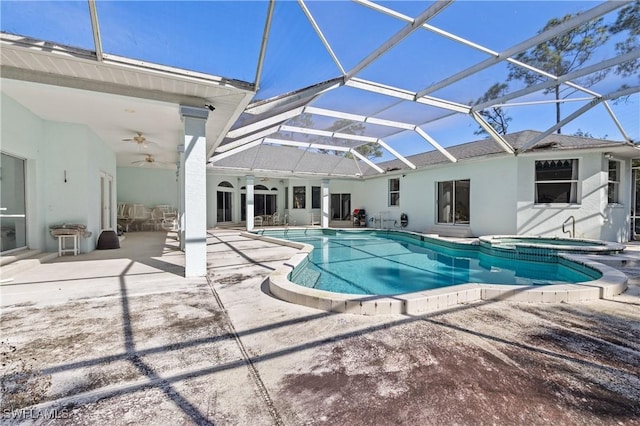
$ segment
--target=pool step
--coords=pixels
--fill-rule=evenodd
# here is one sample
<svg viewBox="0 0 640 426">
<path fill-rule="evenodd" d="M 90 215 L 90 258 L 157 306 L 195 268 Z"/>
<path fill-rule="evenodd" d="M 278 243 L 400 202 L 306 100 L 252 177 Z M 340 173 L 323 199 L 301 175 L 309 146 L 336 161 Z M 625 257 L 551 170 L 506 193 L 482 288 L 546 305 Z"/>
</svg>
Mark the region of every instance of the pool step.
<svg viewBox="0 0 640 426">
<path fill-rule="evenodd" d="M 296 276 L 296 282 L 306 287 L 315 288 L 320 277 L 320 272 L 314 270 L 308 267 L 306 267 L 301 269 L 300 273 Z"/>
<path fill-rule="evenodd" d="M 628 253 L 621 253 L 617 254 L 605 255 L 589 254 L 584 256 L 594 261 L 616 268 L 636 267 L 640 267 L 640 253 L 634 252 Z"/>
</svg>

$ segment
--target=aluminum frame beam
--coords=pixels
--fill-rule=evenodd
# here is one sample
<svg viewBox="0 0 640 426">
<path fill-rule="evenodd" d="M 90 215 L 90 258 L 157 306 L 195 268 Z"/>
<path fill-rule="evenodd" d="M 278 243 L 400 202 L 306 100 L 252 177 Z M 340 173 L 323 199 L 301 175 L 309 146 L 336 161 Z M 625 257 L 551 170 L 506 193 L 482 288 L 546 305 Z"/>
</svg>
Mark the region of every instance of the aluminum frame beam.
<svg viewBox="0 0 640 426">
<path fill-rule="evenodd" d="M 360 122 L 374 124 L 408 130 L 412 130 L 419 134 L 424 139 L 452 162 L 457 162 L 457 159 L 418 126 L 412 124 L 380 119 L 348 113 L 338 112 L 330 110 L 313 107 L 306 107 L 304 112 L 321 115 L 352 120 Z"/>
<path fill-rule="evenodd" d="M 301 8 L 323 44 L 331 57 L 343 76 L 347 74 L 343 67 L 328 41 L 306 5 L 303 0 L 298 0 L 298 3 Z"/>
<path fill-rule="evenodd" d="M 103 62 L 104 58 L 100 32 L 97 14 L 96 4 L 95 0 L 88 0 L 89 13 L 90 17 L 93 37 L 96 54 L 96 57 L 99 62 Z"/>
<path fill-rule="evenodd" d="M 499 58 L 504 55 L 498 52 L 446 31 L 425 23 L 422 27 L 427 30 L 453 41 L 475 49 L 491 56 L 495 58 Z M 368 0 L 353 0 L 358 3 L 375 10 L 409 23 L 412 19 L 410 17 L 383 6 L 379 5 Z M 503 60 L 527 69 L 531 71 L 552 79 L 556 79 L 557 77 L 540 69 L 508 57 Z M 576 89 L 599 97 L 599 95 L 577 84 L 569 83 Z M 421 97 L 427 94 L 422 91 L 418 92 L 417 97 Z"/>
<path fill-rule="evenodd" d="M 474 74 L 524 51 L 583 24 L 606 14 L 631 2 L 633 0 L 623 0 L 621 1 L 608 1 L 580 14 L 550 30 L 546 31 L 524 41 L 502 52 L 496 57 L 489 58 L 458 73 L 419 91 L 416 96 L 421 97 L 450 85 L 458 81 Z"/>
<path fill-rule="evenodd" d="M 532 148 L 544 138 L 575 119 L 602 102 L 609 99 L 613 99 L 635 93 L 640 92 L 640 86 L 633 86 L 613 92 L 593 100 L 568 116 L 528 142 L 526 143 L 516 150 L 516 155 L 522 152 L 525 152 Z"/>
<path fill-rule="evenodd" d="M 270 143 L 280 145 L 298 147 L 308 149 L 320 149 L 347 152 L 363 161 L 372 168 L 380 173 L 385 173 L 385 171 L 375 164 L 358 152 L 352 148 L 329 145 L 310 142 L 302 142 L 272 138 L 266 138 L 262 141 L 265 143 Z M 295 169 L 293 172 L 296 173 Z"/>
<path fill-rule="evenodd" d="M 408 25 L 403 28 L 391 37 L 354 67 L 346 74 L 346 79 L 348 80 L 352 78 L 358 73 L 371 64 L 388 51 L 398 44 L 408 36 L 419 28 L 427 21 L 435 16 L 451 4 L 454 0 L 441 0 L 430 6 L 417 17 Z"/>
<path fill-rule="evenodd" d="M 360 135 L 347 134 L 343 133 L 312 129 L 290 126 L 281 126 L 280 130 L 327 137 L 366 142 L 369 143 L 376 143 L 385 149 L 399 160 L 401 161 L 411 168 L 416 170 L 416 166 L 392 148 L 382 140 L 378 138 Z"/>
<path fill-rule="evenodd" d="M 275 6 L 275 0 L 270 0 L 266 18 L 265 23 L 259 56 L 257 65 L 254 83 L 255 92 L 259 91 L 259 86 L 263 68 L 270 31 L 272 21 L 273 13 Z"/>
</svg>

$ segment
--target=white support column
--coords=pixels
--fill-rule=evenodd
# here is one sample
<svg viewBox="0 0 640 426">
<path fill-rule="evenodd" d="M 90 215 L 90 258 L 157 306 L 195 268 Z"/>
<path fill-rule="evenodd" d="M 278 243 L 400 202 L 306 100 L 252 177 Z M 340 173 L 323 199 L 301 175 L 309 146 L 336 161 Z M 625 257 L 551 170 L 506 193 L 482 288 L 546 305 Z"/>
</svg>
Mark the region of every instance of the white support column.
<svg viewBox="0 0 640 426">
<path fill-rule="evenodd" d="M 184 205 L 182 238 L 185 254 L 185 277 L 205 276 L 207 272 L 206 267 L 206 239 L 207 235 L 206 224 L 206 124 L 209 110 L 204 108 L 181 106 L 180 111 L 183 120 L 184 132 L 184 178 L 182 188 L 182 196 Z"/>
<path fill-rule="evenodd" d="M 329 190 L 329 179 L 322 179 L 321 186 L 321 208 L 322 212 L 321 225 L 322 228 L 329 228 L 329 203 L 330 199 Z"/>
<path fill-rule="evenodd" d="M 255 214 L 254 205 L 254 176 L 248 175 L 246 178 L 246 221 L 247 231 L 252 231 L 254 228 L 254 218 Z"/>
<path fill-rule="evenodd" d="M 179 248 L 183 251 L 185 250 L 184 241 L 184 231 L 185 227 L 184 218 L 185 205 L 184 203 L 185 199 L 184 195 L 185 189 L 185 177 L 184 173 L 185 167 L 184 144 L 180 144 L 177 148 L 179 159 L 177 166 L 178 168 L 177 172 L 178 188 L 178 203 L 177 207 L 178 215 L 178 230 Z"/>
</svg>

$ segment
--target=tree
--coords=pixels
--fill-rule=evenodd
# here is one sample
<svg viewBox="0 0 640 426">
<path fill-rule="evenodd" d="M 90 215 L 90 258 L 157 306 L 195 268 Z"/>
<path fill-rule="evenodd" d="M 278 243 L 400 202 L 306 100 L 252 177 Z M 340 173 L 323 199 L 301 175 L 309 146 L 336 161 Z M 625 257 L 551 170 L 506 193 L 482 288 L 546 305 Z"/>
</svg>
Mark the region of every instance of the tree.
<svg viewBox="0 0 640 426">
<path fill-rule="evenodd" d="M 609 32 L 613 35 L 628 31 L 627 38 L 624 40 L 616 43 L 616 49 L 619 54 L 625 54 L 633 50 L 640 48 L 640 0 L 636 1 L 620 10 L 616 20 L 609 28 Z M 618 65 L 616 69 L 616 73 L 626 77 L 636 74 L 640 77 L 638 73 L 640 70 L 640 59 L 635 59 Z"/>
<path fill-rule="evenodd" d="M 292 118 L 286 121 L 286 124 L 290 126 L 294 127 L 313 128 L 313 120 L 311 114 L 307 113 L 303 113 Z M 305 139 L 309 138 L 307 134 L 300 134 L 292 132 L 280 132 L 283 139 L 293 140 L 301 138 Z"/>
<path fill-rule="evenodd" d="M 366 127 L 363 123 L 355 122 L 345 119 L 339 119 L 328 129 L 330 131 L 354 135 L 364 135 Z M 374 142 L 369 142 L 355 148 L 356 151 L 365 157 L 371 159 L 381 157 L 383 153 L 378 144 Z M 327 150 L 321 150 L 321 152 L 327 153 L 331 152 L 335 155 L 344 155 L 351 159 L 351 154 L 343 151 Z"/>
<path fill-rule="evenodd" d="M 505 111 L 500 107 L 495 106 L 477 112 L 479 113 L 496 132 L 502 135 L 507 134 L 508 124 L 513 118 L 507 116 Z M 497 98 L 504 95 L 506 93 L 508 86 L 506 83 L 496 83 L 487 90 L 483 96 L 477 99 L 473 105 L 477 105 Z M 488 134 L 486 130 L 480 126 L 478 128 L 474 133 L 476 135 Z"/>
<path fill-rule="evenodd" d="M 588 132 L 582 131 L 580 128 L 572 135 L 585 138 L 589 138 L 606 139 L 608 138 L 608 135 L 606 133 L 605 135 L 601 137 L 597 137 L 587 131 Z"/>
<path fill-rule="evenodd" d="M 515 59 L 556 76 L 562 76 L 576 69 L 589 60 L 596 49 L 604 44 L 609 38 L 608 28 L 603 22 L 603 18 L 588 22 L 538 45 L 528 51 L 523 52 L 515 56 Z M 549 78 L 540 74 L 509 62 L 509 80 L 522 80 L 529 86 L 545 81 Z M 559 84 L 545 90 L 545 95 L 554 91 L 556 102 L 556 123 L 561 122 L 560 100 L 565 98 L 577 90 L 572 88 L 561 90 Z M 585 87 L 590 87 L 605 78 L 608 70 L 604 70 L 586 77 L 575 82 Z M 573 15 L 569 14 L 560 19 L 552 18 L 539 33 L 549 30 L 573 18 Z M 565 90 L 571 90 L 571 93 L 561 93 Z M 557 133 L 561 133 L 560 127 Z"/>
</svg>

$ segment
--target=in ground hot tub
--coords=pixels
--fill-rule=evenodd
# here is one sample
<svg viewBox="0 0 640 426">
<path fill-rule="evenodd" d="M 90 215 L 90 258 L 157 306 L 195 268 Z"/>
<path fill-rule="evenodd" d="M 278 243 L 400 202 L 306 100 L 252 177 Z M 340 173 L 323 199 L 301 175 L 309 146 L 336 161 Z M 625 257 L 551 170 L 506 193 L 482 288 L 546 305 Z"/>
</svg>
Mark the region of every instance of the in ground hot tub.
<svg viewBox="0 0 640 426">
<path fill-rule="evenodd" d="M 479 238 L 481 245 L 490 249 L 504 250 L 533 251 L 538 252 L 542 251 L 553 252 L 563 252 L 583 254 L 611 254 L 618 253 L 624 250 L 624 245 L 619 243 L 596 240 L 531 236 L 495 235 L 493 236 L 484 236 Z"/>
</svg>

